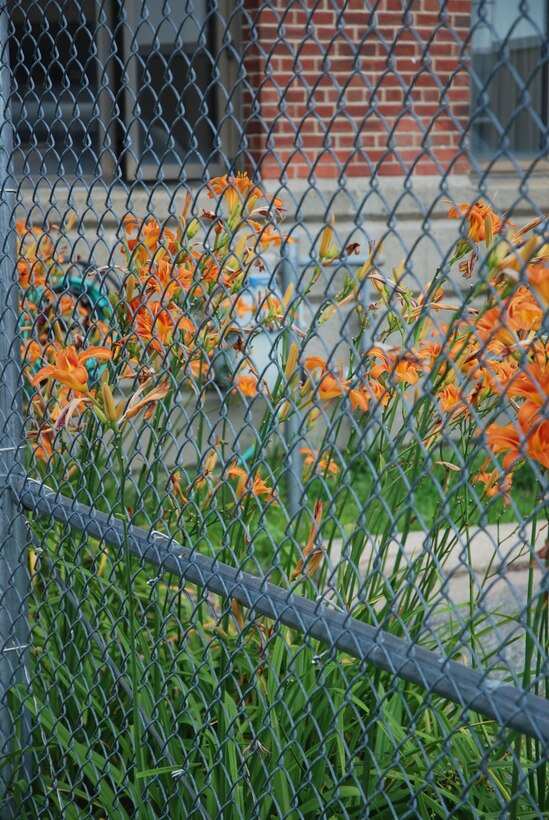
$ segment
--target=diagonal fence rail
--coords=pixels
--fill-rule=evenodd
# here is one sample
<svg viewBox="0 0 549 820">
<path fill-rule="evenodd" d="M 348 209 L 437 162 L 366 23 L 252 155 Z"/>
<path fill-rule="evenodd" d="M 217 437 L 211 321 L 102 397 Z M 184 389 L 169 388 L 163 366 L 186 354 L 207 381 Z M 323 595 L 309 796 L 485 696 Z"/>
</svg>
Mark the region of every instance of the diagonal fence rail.
<svg viewBox="0 0 549 820">
<path fill-rule="evenodd" d="M 122 552 L 126 538 L 130 553 L 142 562 L 146 562 L 178 578 L 182 584 L 189 582 L 229 600 L 234 599 L 251 611 L 293 628 L 306 635 L 406 681 L 418 684 L 427 691 L 459 704 L 464 710 L 471 710 L 496 720 L 503 728 L 511 728 L 545 744 L 549 744 L 549 704 L 546 699 L 533 695 L 430 651 L 361 622 L 349 614 L 333 611 L 321 600 L 311 601 L 259 578 L 183 547 L 163 533 L 156 534 L 131 526 L 126 535 L 122 522 L 83 504 L 62 497 L 49 488 L 24 479 L 11 479 L 11 484 L 17 502 L 26 510 L 65 524 Z"/>
</svg>

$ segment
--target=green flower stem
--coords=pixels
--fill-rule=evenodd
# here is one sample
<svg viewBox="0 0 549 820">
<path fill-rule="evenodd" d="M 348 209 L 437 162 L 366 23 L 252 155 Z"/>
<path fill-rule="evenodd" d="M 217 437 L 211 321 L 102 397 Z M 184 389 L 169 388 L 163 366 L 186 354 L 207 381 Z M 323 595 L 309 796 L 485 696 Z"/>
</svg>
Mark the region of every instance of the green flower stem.
<svg viewBox="0 0 549 820">
<path fill-rule="evenodd" d="M 137 615 L 133 585 L 131 564 L 132 560 L 129 548 L 128 525 L 126 506 L 126 482 L 128 466 L 124 454 L 121 434 L 117 425 L 114 429 L 113 451 L 120 467 L 119 486 L 119 494 L 124 536 L 123 552 L 126 592 L 126 599 L 128 603 L 130 655 L 130 673 L 132 693 L 133 727 L 134 747 L 136 766 L 136 780 L 139 776 L 139 773 L 144 770 L 142 752 L 140 726 L 139 703 L 139 681 L 137 665 L 137 653 L 135 624 Z"/>
</svg>

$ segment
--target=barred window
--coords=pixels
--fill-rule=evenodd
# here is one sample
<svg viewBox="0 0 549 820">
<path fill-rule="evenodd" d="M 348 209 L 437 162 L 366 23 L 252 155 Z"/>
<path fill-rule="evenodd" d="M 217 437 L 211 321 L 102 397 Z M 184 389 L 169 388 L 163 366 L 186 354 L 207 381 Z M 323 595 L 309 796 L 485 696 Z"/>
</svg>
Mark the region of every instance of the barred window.
<svg viewBox="0 0 549 820">
<path fill-rule="evenodd" d="M 154 0 L 104 0 L 58 0 L 41 4 L 27 0 L 20 0 L 11 7 L 10 57 L 13 74 L 12 112 L 16 128 L 15 170 L 18 174 L 83 176 L 100 175 L 110 180 L 116 171 L 129 179 L 177 179 L 182 175 L 194 178 L 219 171 L 222 151 L 230 151 L 220 138 L 223 101 L 221 82 L 228 86 L 228 49 L 219 49 L 220 4 L 202 0 L 162 2 Z"/>
<path fill-rule="evenodd" d="M 547 0 L 526 0 L 520 4 L 503 0 L 473 0 L 472 71 L 472 145 L 474 153 L 481 159 L 487 159 L 499 154 L 511 153 L 519 157 L 530 157 L 547 153 L 546 137 L 547 123 L 548 70 L 547 39 Z"/>
</svg>

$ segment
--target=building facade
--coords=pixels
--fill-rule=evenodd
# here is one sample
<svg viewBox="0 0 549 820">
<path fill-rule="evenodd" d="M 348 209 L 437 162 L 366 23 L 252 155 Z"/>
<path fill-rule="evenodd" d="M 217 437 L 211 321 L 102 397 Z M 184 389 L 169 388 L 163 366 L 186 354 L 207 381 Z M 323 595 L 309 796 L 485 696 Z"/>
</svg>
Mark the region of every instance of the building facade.
<svg viewBox="0 0 549 820">
<path fill-rule="evenodd" d="M 13 78 L 12 115 L 15 123 L 14 174 L 22 202 L 33 200 L 36 220 L 71 205 L 81 216 L 82 243 L 102 262 L 121 215 L 131 209 L 140 215 L 158 209 L 177 211 L 173 195 L 181 185 L 196 190 L 211 176 L 245 170 L 283 197 L 302 253 L 315 243 L 326 219 L 335 219 L 343 242 L 358 240 L 361 245 L 384 237 L 388 264 L 405 257 L 421 283 L 445 254 L 447 207 L 442 200 L 468 201 L 481 195 L 521 215 L 548 208 L 546 188 L 548 88 L 547 35 L 547 0 L 321 0 L 317 2 L 225 0 L 162 3 L 151 0 L 58 0 L 48 3 L 20 0 L 12 4 L 10 56 Z"/>
</svg>

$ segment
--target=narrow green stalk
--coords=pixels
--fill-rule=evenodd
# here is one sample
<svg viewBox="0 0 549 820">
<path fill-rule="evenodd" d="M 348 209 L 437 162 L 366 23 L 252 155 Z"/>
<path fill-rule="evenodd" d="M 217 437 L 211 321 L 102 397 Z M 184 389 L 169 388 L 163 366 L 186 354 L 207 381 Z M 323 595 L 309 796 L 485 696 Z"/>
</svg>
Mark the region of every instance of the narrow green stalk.
<svg viewBox="0 0 549 820">
<path fill-rule="evenodd" d="M 137 663 L 137 652 L 135 623 L 137 615 L 133 586 L 132 571 L 131 565 L 132 561 L 129 546 L 129 535 L 127 515 L 125 500 L 126 490 L 127 466 L 123 451 L 120 430 L 115 428 L 114 433 L 113 448 L 120 468 L 119 485 L 119 493 L 123 527 L 123 556 L 126 591 L 126 598 L 128 605 L 130 657 L 130 674 L 132 690 L 133 730 L 137 778 L 140 772 L 144 770 L 141 741 L 139 707 L 139 681 Z"/>
</svg>

